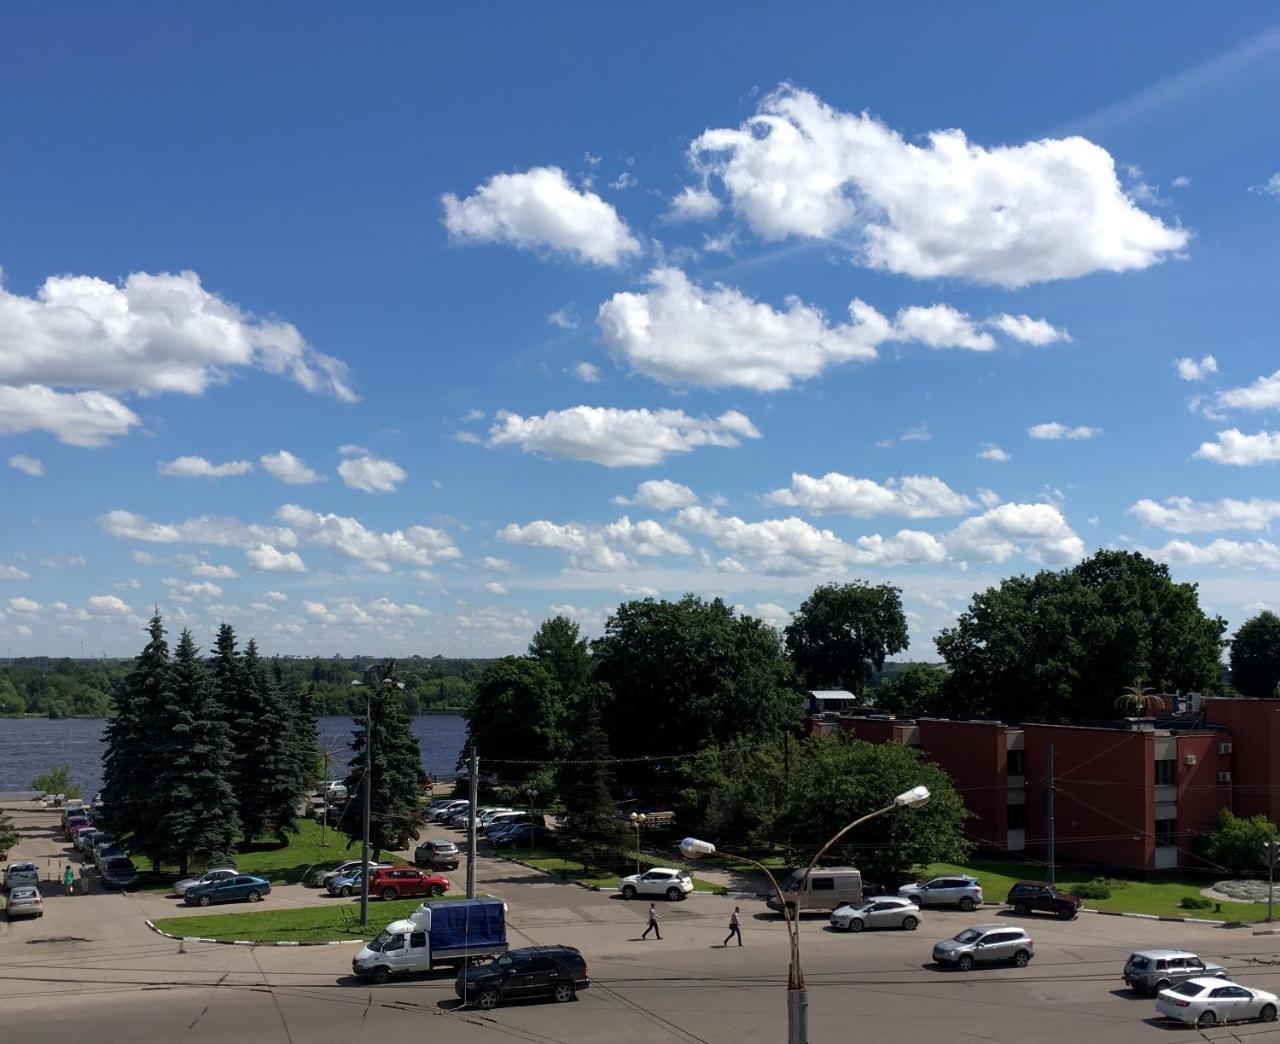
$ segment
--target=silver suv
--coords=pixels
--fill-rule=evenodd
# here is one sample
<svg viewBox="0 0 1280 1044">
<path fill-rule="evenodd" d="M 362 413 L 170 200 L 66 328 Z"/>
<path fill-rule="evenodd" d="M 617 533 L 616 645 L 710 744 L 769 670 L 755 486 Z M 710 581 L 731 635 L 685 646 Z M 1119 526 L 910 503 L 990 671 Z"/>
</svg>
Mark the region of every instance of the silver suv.
<svg viewBox="0 0 1280 1044">
<path fill-rule="evenodd" d="M 1010 962 L 1019 967 L 1025 967 L 1034 955 L 1033 942 L 1025 930 L 1017 926 L 989 924 L 966 929 L 953 938 L 934 944 L 933 959 L 938 964 L 953 964 L 962 971 L 968 971 L 977 964 Z"/>
<path fill-rule="evenodd" d="M 1128 959 L 1123 970 L 1123 979 L 1132 989 L 1154 996 L 1164 989 L 1192 978 L 1205 977 L 1229 978 L 1226 969 L 1219 965 L 1204 961 L 1192 952 L 1169 949 L 1152 949 L 1134 952 Z"/>
<path fill-rule="evenodd" d="M 21 886 L 38 886 L 39 882 L 38 869 L 34 863 L 28 862 L 15 862 L 8 864 L 3 877 L 3 887 L 6 891 Z"/>
<path fill-rule="evenodd" d="M 909 899 L 920 906 L 933 906 L 954 905 L 967 912 L 982 904 L 983 894 L 978 878 L 965 875 L 938 876 L 922 883 L 905 885 L 898 890 L 898 897 Z"/>
</svg>

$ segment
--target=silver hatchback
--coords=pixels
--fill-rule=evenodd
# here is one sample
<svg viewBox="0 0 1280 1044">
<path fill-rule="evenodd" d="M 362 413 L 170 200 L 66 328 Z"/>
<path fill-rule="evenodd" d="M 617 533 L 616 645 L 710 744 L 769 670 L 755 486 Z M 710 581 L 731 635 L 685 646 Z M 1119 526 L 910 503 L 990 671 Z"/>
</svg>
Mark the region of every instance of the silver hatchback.
<svg viewBox="0 0 1280 1044">
<path fill-rule="evenodd" d="M 934 944 L 933 959 L 936 963 L 954 965 L 962 971 L 968 971 L 978 964 L 1010 963 L 1024 968 L 1034 956 L 1034 943 L 1025 930 L 1017 926 L 988 924 L 966 929 L 953 938 Z"/>
<path fill-rule="evenodd" d="M 834 928 L 858 933 L 864 929 L 891 928 L 915 930 L 921 922 L 921 911 L 915 904 L 903 898 L 884 896 L 874 896 L 860 903 L 852 903 L 839 906 L 830 915 L 830 923 Z"/>
<path fill-rule="evenodd" d="M 1134 952 L 1126 962 L 1122 975 L 1125 983 L 1135 990 L 1153 996 L 1171 986 L 1193 978 L 1208 977 L 1227 979 L 1228 974 L 1225 968 L 1213 963 L 1204 961 L 1192 952 L 1172 949 L 1153 949 Z"/>
</svg>

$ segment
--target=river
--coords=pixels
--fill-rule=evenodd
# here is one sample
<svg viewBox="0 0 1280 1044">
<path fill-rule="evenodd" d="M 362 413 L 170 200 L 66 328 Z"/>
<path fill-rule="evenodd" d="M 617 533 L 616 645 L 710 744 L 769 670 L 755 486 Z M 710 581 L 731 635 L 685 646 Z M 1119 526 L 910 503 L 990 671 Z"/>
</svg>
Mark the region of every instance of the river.
<svg viewBox="0 0 1280 1044">
<path fill-rule="evenodd" d="M 104 719 L 22 719 L 0 718 L 0 792 L 28 790 L 35 776 L 58 765 L 69 764 L 73 780 L 88 798 L 101 788 Z M 411 718 L 411 729 L 419 742 L 424 770 L 436 777 L 447 776 L 455 771 L 457 759 L 465 743 L 466 721 L 459 714 L 430 714 Z M 336 763 L 333 778 L 344 776 L 353 724 L 350 717 L 321 717 L 317 723 L 322 748 L 333 752 Z"/>
</svg>

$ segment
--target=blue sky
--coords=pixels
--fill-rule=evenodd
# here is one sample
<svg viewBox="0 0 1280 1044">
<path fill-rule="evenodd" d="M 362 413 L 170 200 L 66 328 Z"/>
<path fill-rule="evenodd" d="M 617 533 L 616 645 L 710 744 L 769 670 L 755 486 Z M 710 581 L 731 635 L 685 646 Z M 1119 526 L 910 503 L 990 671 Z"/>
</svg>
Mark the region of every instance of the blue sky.
<svg viewBox="0 0 1280 1044">
<path fill-rule="evenodd" d="M 818 582 L 856 578 L 901 585 L 917 657 L 979 590 L 1010 574 L 1067 565 L 1100 547 L 1142 548 L 1164 559 L 1234 626 L 1280 597 L 1277 297 L 1280 137 L 1269 100 L 1280 95 L 1280 30 L 1263 7 L 1076 6 L 1061 13 L 1019 5 L 853 10 L 850 5 L 707 5 L 632 13 L 590 5 L 284 6 L 226 5 L 215 15 L 152 7 L 7 11 L 0 15 L 0 118 L 6 134 L 0 194 L 0 649 L 15 654 L 134 653 L 153 603 L 205 645 L 223 618 L 273 652 L 486 655 L 519 650 L 542 617 L 564 611 L 597 634 L 609 609 L 628 596 L 719 595 L 778 625 Z"/>
</svg>

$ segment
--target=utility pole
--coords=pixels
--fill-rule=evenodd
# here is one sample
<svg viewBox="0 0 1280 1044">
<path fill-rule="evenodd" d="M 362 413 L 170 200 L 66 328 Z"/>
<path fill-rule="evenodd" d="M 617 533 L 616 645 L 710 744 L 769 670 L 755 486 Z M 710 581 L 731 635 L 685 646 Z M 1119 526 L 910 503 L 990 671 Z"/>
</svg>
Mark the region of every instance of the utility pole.
<svg viewBox="0 0 1280 1044">
<path fill-rule="evenodd" d="M 1048 747 L 1046 804 L 1048 883 L 1052 886 L 1056 885 L 1055 874 L 1055 827 L 1054 804 L 1055 791 L 1054 772 L 1054 748 L 1051 743 Z"/>
<path fill-rule="evenodd" d="M 372 753 L 373 740 L 371 722 L 371 691 L 366 687 L 366 758 L 362 806 L 363 816 L 362 860 L 362 876 L 360 910 L 360 925 L 367 925 L 368 917 L 367 909 L 371 868 L 369 864 L 371 813 Z"/>
<path fill-rule="evenodd" d="M 1270 841 L 1263 844 L 1263 851 L 1268 863 L 1268 910 L 1267 919 L 1269 923 L 1273 921 L 1274 873 L 1277 860 L 1280 859 L 1280 841 Z"/>
<path fill-rule="evenodd" d="M 477 816 L 478 794 L 478 775 L 479 761 L 477 749 L 473 744 L 471 749 L 469 773 L 469 805 L 468 820 L 469 826 L 466 895 L 468 899 L 475 898 L 475 868 L 477 849 Z"/>
</svg>

